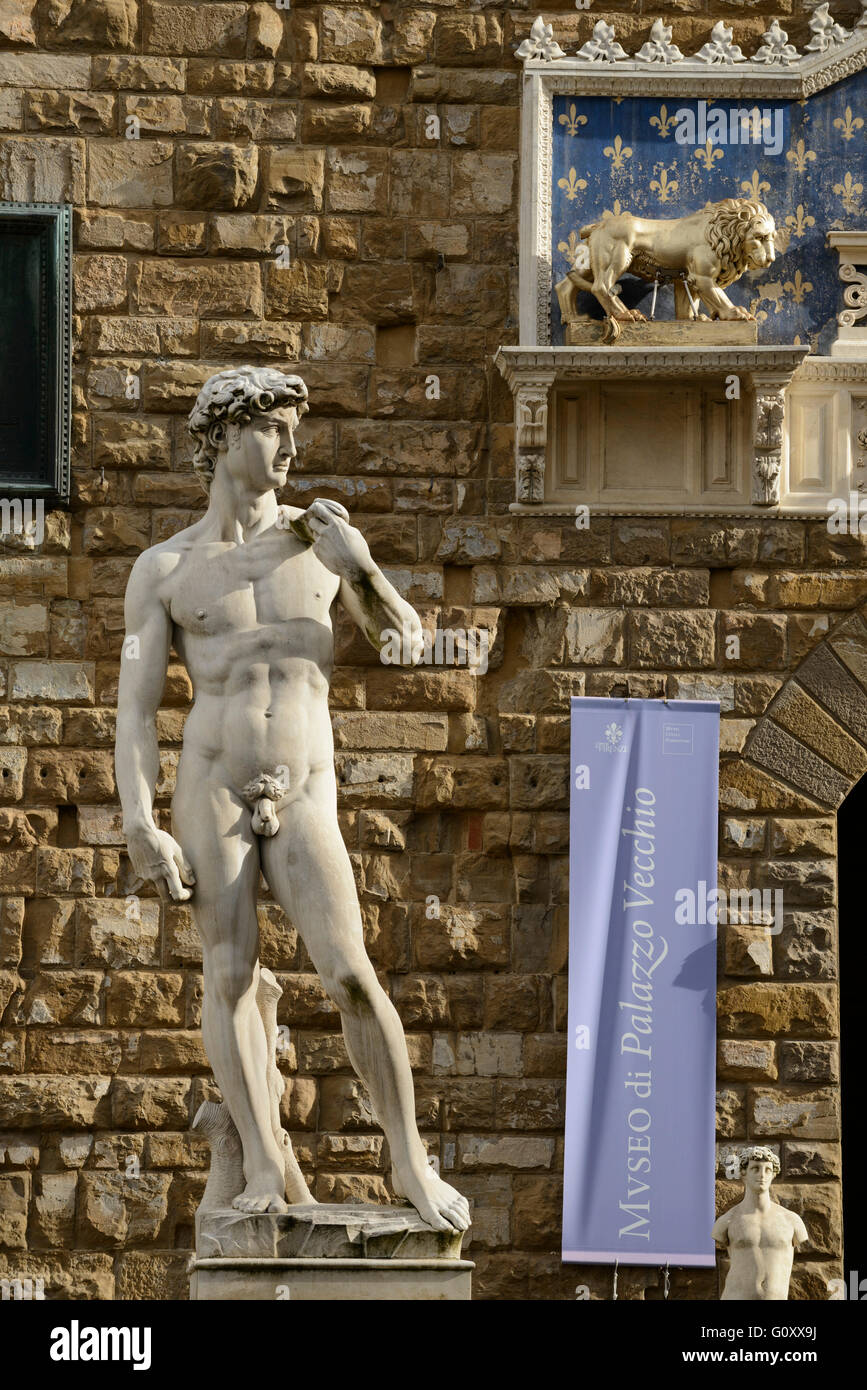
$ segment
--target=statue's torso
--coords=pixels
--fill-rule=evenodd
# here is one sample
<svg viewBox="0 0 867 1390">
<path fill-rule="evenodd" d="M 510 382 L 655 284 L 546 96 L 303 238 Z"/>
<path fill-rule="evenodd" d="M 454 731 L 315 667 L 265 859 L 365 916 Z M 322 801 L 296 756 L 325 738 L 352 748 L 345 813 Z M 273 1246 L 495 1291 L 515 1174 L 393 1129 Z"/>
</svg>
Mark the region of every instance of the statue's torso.
<svg viewBox="0 0 867 1390">
<path fill-rule="evenodd" d="M 728 1247 L 731 1263 L 722 1297 L 724 1301 L 735 1299 L 772 1300 L 787 1300 L 794 1253 L 794 1223 L 792 1213 L 774 1202 L 769 1210 L 735 1214 L 728 1225 Z"/>
<path fill-rule="evenodd" d="M 237 791 L 261 772 L 287 768 L 291 787 L 298 787 L 310 768 L 330 762 L 334 751 L 326 696 L 333 663 L 333 634 L 330 610 L 340 582 L 292 532 L 273 528 L 242 545 L 198 538 L 195 529 L 178 538 L 177 559 L 163 585 L 162 598 L 173 621 L 173 641 L 190 674 L 196 697 L 184 730 L 184 754 L 218 767 L 218 773 Z"/>
</svg>

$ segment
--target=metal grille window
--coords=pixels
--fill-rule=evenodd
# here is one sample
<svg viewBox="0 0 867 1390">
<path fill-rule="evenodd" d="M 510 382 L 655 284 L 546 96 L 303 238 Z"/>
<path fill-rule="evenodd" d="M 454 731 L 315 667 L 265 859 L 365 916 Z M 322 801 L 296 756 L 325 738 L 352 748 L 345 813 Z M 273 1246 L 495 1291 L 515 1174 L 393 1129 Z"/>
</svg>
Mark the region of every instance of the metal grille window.
<svg viewBox="0 0 867 1390">
<path fill-rule="evenodd" d="M 7 498 L 34 498 L 50 503 L 67 502 L 69 493 L 71 317 L 71 209 L 66 205 L 0 203 L 0 494 Z"/>
</svg>

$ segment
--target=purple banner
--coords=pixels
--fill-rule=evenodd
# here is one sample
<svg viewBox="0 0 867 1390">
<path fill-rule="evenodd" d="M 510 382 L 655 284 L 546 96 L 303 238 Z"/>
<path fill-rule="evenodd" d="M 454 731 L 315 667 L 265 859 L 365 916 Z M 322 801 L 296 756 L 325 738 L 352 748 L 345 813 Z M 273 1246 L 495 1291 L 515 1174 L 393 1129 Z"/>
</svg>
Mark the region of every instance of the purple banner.
<svg viewBox="0 0 867 1390">
<path fill-rule="evenodd" d="M 719 704 L 712 702 L 572 698 L 571 713 L 569 1029 L 562 1259 L 573 1262 L 713 1266 L 716 994 L 716 926 L 677 908 L 717 882 Z"/>
</svg>

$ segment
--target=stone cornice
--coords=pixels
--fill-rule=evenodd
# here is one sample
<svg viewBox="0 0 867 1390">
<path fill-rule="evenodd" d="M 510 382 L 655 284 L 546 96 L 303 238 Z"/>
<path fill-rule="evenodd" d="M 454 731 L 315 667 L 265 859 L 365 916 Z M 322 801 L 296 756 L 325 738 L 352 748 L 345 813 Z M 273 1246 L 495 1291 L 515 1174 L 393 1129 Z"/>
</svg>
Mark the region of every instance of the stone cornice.
<svg viewBox="0 0 867 1390">
<path fill-rule="evenodd" d="M 601 20 L 595 25 L 592 38 L 574 55 L 564 53 L 553 32 L 553 26 L 540 16 L 534 21 L 530 35 L 516 50 L 527 76 L 542 77 L 551 94 L 664 96 L 767 97 L 795 99 L 806 97 L 867 66 L 867 3 L 863 0 L 862 18 L 851 32 L 835 22 L 826 3 L 813 12 L 809 25 L 813 38 L 800 55 L 777 20 L 771 23 L 753 56 L 747 58 L 732 40 L 732 30 L 722 20 L 715 25 L 710 39 L 693 55 L 684 55 L 671 41 L 671 28 L 660 19 L 653 21 L 650 37 L 635 54 L 628 55 L 616 38 L 616 27 Z"/>
<path fill-rule="evenodd" d="M 867 361 L 839 359 L 824 357 L 809 356 L 798 368 L 795 377 L 795 381 L 854 382 L 867 384 Z"/>
<path fill-rule="evenodd" d="M 754 374 L 771 373 L 784 379 L 789 379 L 809 352 L 807 345 L 757 345 L 745 347 L 734 346 L 715 348 L 704 346 L 673 348 L 665 346 L 631 347 L 576 347 L 502 346 L 497 351 L 494 360 L 501 374 L 514 392 L 522 384 L 541 377 L 552 381 L 573 380 L 600 376 L 657 377 L 703 376 L 733 373 Z"/>
</svg>

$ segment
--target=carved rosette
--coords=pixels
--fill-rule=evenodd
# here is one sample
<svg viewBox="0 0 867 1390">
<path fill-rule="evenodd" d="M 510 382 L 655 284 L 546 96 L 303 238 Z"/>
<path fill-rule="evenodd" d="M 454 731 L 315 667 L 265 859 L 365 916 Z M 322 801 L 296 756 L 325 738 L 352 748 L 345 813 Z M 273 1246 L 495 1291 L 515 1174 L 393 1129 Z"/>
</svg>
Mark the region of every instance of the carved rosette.
<svg viewBox="0 0 867 1390">
<path fill-rule="evenodd" d="M 756 406 L 752 479 L 752 500 L 755 505 L 771 506 L 780 504 L 780 489 L 785 401 L 784 392 L 780 389 L 765 390 L 757 395 Z"/>
<path fill-rule="evenodd" d="M 539 504 L 544 500 L 545 453 L 520 452 L 517 457 L 516 472 L 516 497 L 519 502 Z"/>
</svg>

